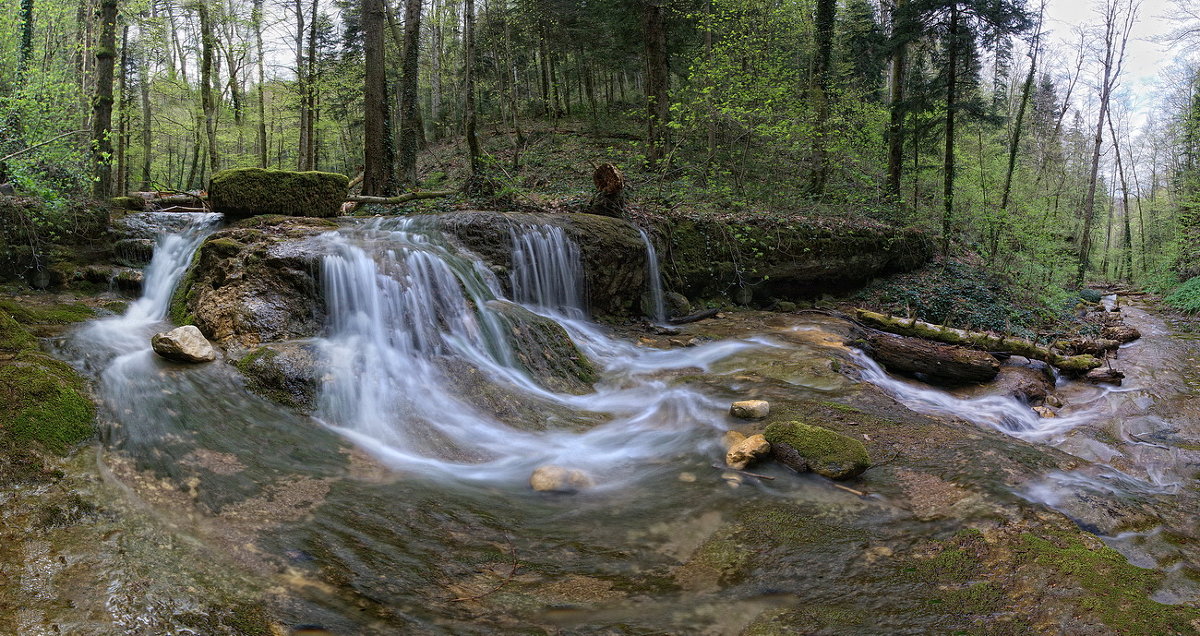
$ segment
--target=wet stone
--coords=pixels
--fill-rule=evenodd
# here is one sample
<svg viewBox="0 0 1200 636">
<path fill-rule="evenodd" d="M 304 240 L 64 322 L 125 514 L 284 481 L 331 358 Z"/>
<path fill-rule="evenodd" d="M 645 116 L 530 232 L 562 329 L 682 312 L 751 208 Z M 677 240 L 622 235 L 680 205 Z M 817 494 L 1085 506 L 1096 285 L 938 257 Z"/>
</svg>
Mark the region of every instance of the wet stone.
<svg viewBox="0 0 1200 636">
<path fill-rule="evenodd" d="M 732 446 L 726 454 L 726 464 L 731 467 L 740 470 L 744 469 L 751 464 L 769 455 L 771 451 L 771 446 L 761 433 L 744 439 Z"/>
<path fill-rule="evenodd" d="M 530 478 L 530 485 L 533 490 L 541 492 L 573 493 L 593 486 L 594 482 L 588 474 L 578 469 L 570 469 L 555 465 L 543 465 L 534 470 Z"/>
<path fill-rule="evenodd" d="M 174 361 L 195 363 L 216 360 L 216 351 L 196 326 L 188 325 L 165 332 L 155 334 L 151 340 L 152 348 L 158 355 Z"/>
<path fill-rule="evenodd" d="M 735 402 L 731 405 L 730 414 L 737 418 L 746 419 L 761 419 L 767 417 L 770 412 L 770 406 L 768 402 L 763 400 L 746 400 Z"/>
</svg>

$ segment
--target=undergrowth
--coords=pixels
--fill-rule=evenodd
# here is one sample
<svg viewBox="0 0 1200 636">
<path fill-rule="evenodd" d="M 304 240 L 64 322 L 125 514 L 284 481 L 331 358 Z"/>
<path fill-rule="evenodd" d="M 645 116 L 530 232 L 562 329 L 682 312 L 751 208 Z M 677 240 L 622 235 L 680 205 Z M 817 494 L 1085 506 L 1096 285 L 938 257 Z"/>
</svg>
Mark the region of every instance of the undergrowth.
<svg viewBox="0 0 1200 636">
<path fill-rule="evenodd" d="M 1195 313 L 1200 312 L 1200 276 L 1189 279 L 1164 298 L 1164 301 L 1169 305 L 1175 308 L 1188 313 Z"/>
</svg>

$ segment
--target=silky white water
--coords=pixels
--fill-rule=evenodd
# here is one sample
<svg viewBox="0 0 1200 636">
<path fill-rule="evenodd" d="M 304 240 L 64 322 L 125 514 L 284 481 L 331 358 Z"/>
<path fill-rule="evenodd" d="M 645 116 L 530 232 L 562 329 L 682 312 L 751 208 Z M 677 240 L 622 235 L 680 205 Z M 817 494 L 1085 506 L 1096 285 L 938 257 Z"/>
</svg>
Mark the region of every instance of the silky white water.
<svg viewBox="0 0 1200 636">
<path fill-rule="evenodd" d="M 690 367 L 706 369 L 711 363 L 756 344 L 734 341 L 674 351 L 649 351 L 610 337 L 586 318 L 579 248 L 557 227 L 531 227 L 512 232 L 513 259 L 511 286 L 515 300 L 562 325 L 604 376 L 594 392 L 581 395 L 557 393 L 537 384 L 515 358 L 506 329 L 528 328 L 510 324 L 497 312 L 501 286 L 488 269 L 474 266 L 469 254 L 459 254 L 434 233 L 403 221 L 348 228 L 327 235 L 322 279 L 329 317 L 328 334 L 319 340 L 325 379 L 318 412 L 322 420 L 394 468 L 433 471 L 465 479 L 524 481 L 538 464 L 555 463 L 590 470 L 602 483 L 615 484 L 636 475 L 639 463 L 675 452 L 694 451 L 716 438 L 695 431 L 722 424 L 726 405 L 695 390 L 652 377 L 659 371 Z M 478 407 L 460 388 L 461 360 L 489 382 L 523 400 L 545 404 L 546 420 L 517 428 Z M 596 413 L 608 421 L 581 432 L 554 417 L 555 411 Z"/>
<path fill-rule="evenodd" d="M 647 274 L 648 291 L 651 308 L 650 318 L 657 323 L 662 323 L 666 320 L 665 297 L 657 252 L 652 240 L 644 229 L 639 228 L 639 234 L 646 248 Z"/>
</svg>

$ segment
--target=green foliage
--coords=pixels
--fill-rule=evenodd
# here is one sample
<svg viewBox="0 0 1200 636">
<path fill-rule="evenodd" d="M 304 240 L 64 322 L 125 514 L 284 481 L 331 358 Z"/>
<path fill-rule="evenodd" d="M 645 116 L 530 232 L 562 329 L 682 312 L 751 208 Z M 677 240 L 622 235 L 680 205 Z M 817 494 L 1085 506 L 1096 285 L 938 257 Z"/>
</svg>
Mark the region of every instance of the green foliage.
<svg viewBox="0 0 1200 636">
<path fill-rule="evenodd" d="M 1164 301 L 1170 306 L 1188 313 L 1195 313 L 1200 312 L 1200 275 L 1189 279 L 1165 297 Z"/>
<path fill-rule="evenodd" d="M 1102 295 L 1098 290 L 1087 288 L 1079 290 L 1079 298 L 1089 303 L 1093 303 L 1093 304 L 1101 302 Z"/>
</svg>

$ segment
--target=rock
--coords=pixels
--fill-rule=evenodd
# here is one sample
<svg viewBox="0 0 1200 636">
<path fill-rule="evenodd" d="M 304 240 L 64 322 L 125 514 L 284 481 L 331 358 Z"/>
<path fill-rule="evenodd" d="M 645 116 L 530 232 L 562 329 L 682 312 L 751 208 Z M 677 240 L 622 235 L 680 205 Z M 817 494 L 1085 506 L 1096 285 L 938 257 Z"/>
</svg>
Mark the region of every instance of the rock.
<svg viewBox="0 0 1200 636">
<path fill-rule="evenodd" d="M 314 345 L 306 343 L 271 343 L 254 349 L 237 360 L 233 365 L 246 376 L 249 388 L 267 398 L 290 407 L 308 411 L 314 410 L 320 382 L 317 367 L 317 355 Z"/>
<path fill-rule="evenodd" d="M 691 472 L 681 472 L 678 476 L 678 480 L 682 482 L 689 483 L 694 483 L 697 479 L 695 474 Z"/>
<path fill-rule="evenodd" d="M 221 171 L 212 177 L 209 188 L 209 201 L 214 211 L 225 214 L 227 221 L 265 214 L 310 217 L 336 217 L 348 193 L 349 177 L 339 174 L 313 171 L 301 172 L 252 168 L 238 168 Z"/>
<path fill-rule="evenodd" d="M 1046 396 L 1043 403 L 1047 406 L 1055 408 L 1061 408 L 1064 404 L 1062 400 L 1058 396 L 1050 394 Z"/>
<path fill-rule="evenodd" d="M 779 312 L 786 313 L 792 313 L 797 310 L 797 306 L 795 302 L 787 301 L 781 301 L 776 304 L 775 310 Z"/>
<path fill-rule="evenodd" d="M 1090 370 L 1084 377 L 1085 380 L 1096 384 L 1105 383 L 1121 385 L 1124 377 L 1123 373 L 1114 369 L 1105 367 Z"/>
<path fill-rule="evenodd" d="M 746 400 L 733 403 L 730 408 L 730 414 L 735 417 L 743 419 L 761 419 L 769 416 L 770 408 L 769 402 L 762 400 Z"/>
<path fill-rule="evenodd" d="M 1027 404 L 1037 404 L 1045 401 L 1054 384 L 1047 365 L 1040 362 L 1029 366 L 1013 364 L 1003 364 L 991 388 L 992 392 L 1001 391 L 1005 394 L 1018 398 Z"/>
<path fill-rule="evenodd" d="M 741 474 L 732 472 L 726 472 L 721 475 L 722 480 L 731 488 L 737 488 L 741 486 L 744 481 L 744 477 Z"/>
<path fill-rule="evenodd" d="M 857 476 L 871 466 L 870 457 L 864 445 L 859 441 L 826 428 L 808 425 L 796 421 L 775 423 L 768 426 L 764 432 L 765 440 L 770 443 L 773 456 L 782 463 L 798 472 L 811 471 L 831 479 L 844 480 Z"/>
<path fill-rule="evenodd" d="M 215 360 L 216 356 L 215 350 L 197 327 L 190 325 L 186 325 L 169 331 L 155 334 L 151 340 L 152 348 L 158 355 L 171 360 L 182 362 L 205 362 Z"/>
<path fill-rule="evenodd" d="M 1121 325 L 1105 327 L 1100 334 L 1105 338 L 1115 340 L 1121 343 L 1127 343 L 1139 339 L 1141 336 L 1140 331 L 1131 326 Z"/>
<path fill-rule="evenodd" d="M 323 331 L 325 320 L 325 302 L 319 283 L 323 254 L 319 243 L 307 239 L 336 228 L 333 222 L 317 219 L 259 216 L 215 232 L 200 247 L 189 270 L 174 292 L 170 308 L 170 317 L 177 324 L 195 324 L 208 338 L 223 344 L 233 343 L 249 348 L 265 342 L 283 341 L 315 336 Z"/>
<path fill-rule="evenodd" d="M 1031 409 L 1040 416 L 1038 417 L 1045 419 L 1058 417 L 1056 413 L 1050 408 L 1046 406 L 1035 406 Z"/>
<path fill-rule="evenodd" d="M 572 493 L 593 486 L 593 482 L 588 474 L 578 469 L 570 469 L 555 465 L 544 465 L 535 469 L 530 478 L 530 485 L 534 491 L 545 492 Z"/>
<path fill-rule="evenodd" d="M 752 303 L 769 304 L 772 298 L 792 299 L 854 289 L 872 278 L 888 273 L 913 270 L 927 262 L 933 254 L 933 242 L 920 230 L 842 219 L 833 223 L 810 221 L 790 215 L 771 216 L 748 213 L 728 212 L 719 218 L 690 217 L 682 213 L 653 221 L 656 235 L 668 238 L 668 243 L 661 252 L 664 274 L 676 290 L 692 298 L 730 298 L 732 290 L 746 290 Z"/>
<path fill-rule="evenodd" d="M 760 459 L 770 454 L 771 446 L 762 434 L 757 434 L 744 439 L 732 446 L 726 454 L 726 465 L 736 469 L 741 470 Z"/>
<path fill-rule="evenodd" d="M 509 343 L 519 362 L 540 385 L 559 393 L 583 394 L 591 392 L 598 377 L 596 369 L 584 354 L 580 352 L 566 331 L 559 323 L 534 313 L 514 303 L 498 300 L 487 301 L 487 307 L 498 313 L 507 326 Z"/>
<path fill-rule="evenodd" d="M 120 239 L 113 244 L 114 256 L 114 263 L 129 267 L 144 267 L 149 264 L 153 255 L 155 244 L 153 240 L 145 238 Z"/>
<path fill-rule="evenodd" d="M 723 446 L 727 451 L 739 443 L 746 439 L 746 435 L 740 432 L 733 430 L 725 432 L 722 439 Z"/>
<path fill-rule="evenodd" d="M 668 292 L 664 295 L 667 317 L 671 318 L 689 315 L 692 311 L 692 305 L 688 299 L 684 295 L 677 292 Z"/>
</svg>

